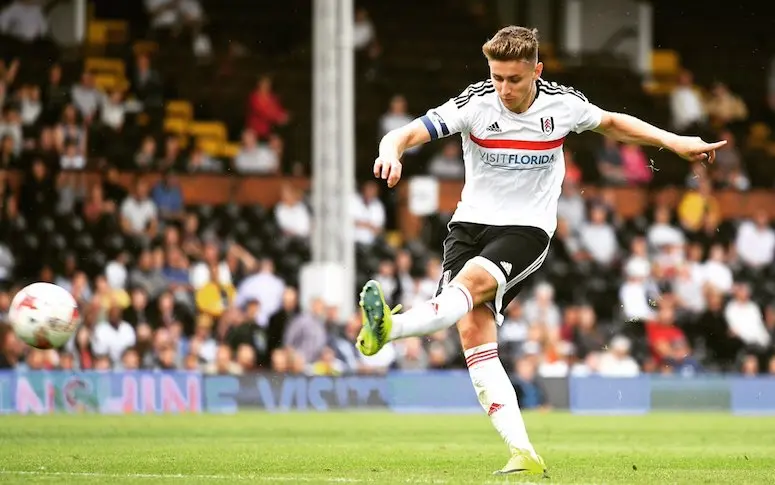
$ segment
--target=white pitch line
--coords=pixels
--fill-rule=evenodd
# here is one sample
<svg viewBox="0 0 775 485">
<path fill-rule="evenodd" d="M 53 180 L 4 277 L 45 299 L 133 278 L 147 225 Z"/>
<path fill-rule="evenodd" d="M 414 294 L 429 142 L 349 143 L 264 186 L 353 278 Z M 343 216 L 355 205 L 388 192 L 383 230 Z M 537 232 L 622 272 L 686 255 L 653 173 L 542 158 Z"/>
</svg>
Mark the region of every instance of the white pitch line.
<svg viewBox="0 0 775 485">
<path fill-rule="evenodd" d="M 124 474 L 118 473 L 92 472 L 63 472 L 39 470 L 33 471 L 0 470 L 0 475 L 39 476 L 80 477 L 124 479 L 160 479 L 183 480 L 189 479 L 246 481 L 289 482 L 315 482 L 338 483 L 360 483 L 364 480 L 341 477 L 327 477 L 319 478 L 283 476 L 249 475 L 228 475 L 206 474 L 167 474 L 145 473 L 128 473 Z"/>
<path fill-rule="evenodd" d="M 35 470 L 30 471 L 14 470 L 0 470 L 0 476 L 35 476 L 70 477 L 113 479 L 125 479 L 148 480 L 154 479 L 185 480 L 197 479 L 202 480 L 220 480 L 266 482 L 345 483 L 377 483 L 383 481 L 376 479 L 371 480 L 342 477 L 318 477 L 320 478 L 287 476 L 248 475 L 190 474 L 122 473 L 93 472 L 74 472 Z M 404 479 L 402 483 L 413 484 L 427 484 L 442 485 L 450 482 L 444 479 Z M 504 476 L 503 480 L 490 480 L 479 482 L 475 480 L 471 483 L 479 483 L 483 485 L 502 485 L 510 483 Z M 519 482 L 523 485 L 546 485 L 538 482 Z M 554 482 L 553 485 L 561 485 L 563 484 Z"/>
</svg>

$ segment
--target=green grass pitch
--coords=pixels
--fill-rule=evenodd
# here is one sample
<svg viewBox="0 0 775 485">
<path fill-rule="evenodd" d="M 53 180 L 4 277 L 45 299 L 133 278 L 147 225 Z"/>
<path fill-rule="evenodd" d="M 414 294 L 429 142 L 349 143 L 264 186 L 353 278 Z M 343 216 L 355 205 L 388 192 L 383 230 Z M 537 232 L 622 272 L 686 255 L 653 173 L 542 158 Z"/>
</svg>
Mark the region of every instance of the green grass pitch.
<svg viewBox="0 0 775 485">
<path fill-rule="evenodd" d="M 719 414 L 653 414 L 645 416 L 609 417 L 574 416 L 562 413 L 526 413 L 526 419 L 533 441 L 550 466 L 549 478 L 494 477 L 490 474 L 507 460 L 506 449 L 485 415 L 407 415 L 378 412 L 269 414 L 244 412 L 235 415 L 135 416 L 63 415 L 0 417 L 0 483 L 149 484 L 256 483 L 495 484 L 520 483 L 567 484 L 775 484 L 775 417 L 736 417 Z"/>
</svg>

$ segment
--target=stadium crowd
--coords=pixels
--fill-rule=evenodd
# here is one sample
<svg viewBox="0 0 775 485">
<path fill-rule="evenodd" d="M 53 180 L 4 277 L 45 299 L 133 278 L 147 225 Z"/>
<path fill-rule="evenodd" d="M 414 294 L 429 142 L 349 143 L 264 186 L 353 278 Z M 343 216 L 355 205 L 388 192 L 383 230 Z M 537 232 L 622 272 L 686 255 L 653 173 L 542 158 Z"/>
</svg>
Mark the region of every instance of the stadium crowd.
<svg viewBox="0 0 775 485">
<path fill-rule="evenodd" d="M 129 87 L 102 91 L 87 70 L 71 83 L 54 63 L 43 79 L 25 75 L 25 58 L 0 60 L 0 282 L 0 320 L 6 316 L 14 293 L 30 280 L 49 281 L 71 290 L 81 306 L 83 323 L 72 340 L 61 350 L 37 350 L 23 345 L 6 324 L 0 325 L 0 368 L 57 369 L 183 369 L 235 374 L 266 370 L 321 375 L 456 368 L 464 365 L 454 328 L 430 336 L 391 343 L 376 356 L 365 358 L 352 344 L 361 324 L 358 313 L 342 316 L 320 298 L 301 306 L 297 289 L 299 267 L 308 257 L 312 215 L 305 194 L 289 184 L 274 207 L 190 207 L 185 204 L 176 174 L 205 171 L 268 174 L 284 171 L 282 127 L 291 117 L 264 76 L 248 99 L 248 112 L 239 150 L 232 160 L 212 157 L 196 144 L 185 150 L 177 137 L 164 134 L 160 124 L 165 100 L 160 77 L 148 55 L 138 54 Z M 559 207 L 560 222 L 546 264 L 519 300 L 508 306 L 506 322 L 499 328 L 501 351 L 526 404 L 541 402 L 536 378 L 575 375 L 633 376 L 642 373 L 692 374 L 707 372 L 775 373 L 775 231 L 764 210 L 744 221 L 722 221 L 714 191 L 720 188 L 747 190 L 750 184 L 734 133 L 745 133 L 746 105 L 719 83 L 708 100 L 696 98 L 687 72 L 671 97 L 675 130 L 710 130 L 731 141 L 712 168 L 698 165 L 686 180 L 687 190 L 676 207 L 657 205 L 634 219 L 619 219 L 609 187 L 647 185 L 656 169 L 639 147 L 605 143 L 597 155 L 597 173 L 584 173 L 567 151 L 568 174 Z M 359 279 L 373 277 L 381 282 L 392 303 L 410 307 L 432 298 L 441 274 L 439 247 L 390 246 L 385 238 L 386 209 L 377 183 L 365 182 L 353 203 L 359 258 Z M 438 153 L 430 158 L 427 171 L 438 178 L 457 179 L 463 177 L 459 147 L 454 141 L 436 146 Z M 379 124 L 382 132 L 411 119 L 405 98 L 396 94 Z M 153 187 L 139 179 L 129 190 L 117 182 L 119 171 L 157 171 L 165 174 Z M 375 36 L 366 12 L 360 11 L 358 34 L 362 49 L 369 50 Z M 82 175 L 86 167 L 97 167 L 105 173 L 99 181 Z M 581 187 L 592 179 L 604 187 L 590 197 Z M 24 179 L 15 189 L 10 182 L 10 170 L 22 171 Z M 140 127 L 135 118 L 142 115 L 151 120 Z"/>
</svg>

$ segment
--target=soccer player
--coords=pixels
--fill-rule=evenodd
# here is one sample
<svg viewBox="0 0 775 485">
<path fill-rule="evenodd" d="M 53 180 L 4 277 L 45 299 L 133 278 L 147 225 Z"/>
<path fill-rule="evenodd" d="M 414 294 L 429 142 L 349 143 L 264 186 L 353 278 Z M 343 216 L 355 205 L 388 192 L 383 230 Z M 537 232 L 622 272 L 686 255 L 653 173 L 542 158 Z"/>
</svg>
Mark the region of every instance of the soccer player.
<svg viewBox="0 0 775 485">
<path fill-rule="evenodd" d="M 715 151 L 726 142 L 707 143 L 699 138 L 675 135 L 626 114 L 605 111 L 589 102 L 578 90 L 541 79 L 543 64 L 538 61 L 539 43 L 536 30 L 511 25 L 498 31 L 482 48 L 490 68 L 490 79 L 470 85 L 460 94 L 416 120 L 383 136 L 373 170 L 375 177 L 387 180 L 388 187 L 395 187 L 403 169 L 400 160 L 406 150 L 436 139 L 461 133 L 465 168 L 465 183 L 444 244 L 443 271 L 436 298 L 400 314 L 388 307 L 378 282 L 369 280 L 361 292 L 363 327 L 355 343 L 364 355 L 375 355 L 388 341 L 433 333 L 457 323 L 469 373 L 478 399 L 512 453 L 508 463 L 496 473 L 544 474 L 547 467 L 530 442 L 514 390 L 497 354 L 497 326 L 503 322 L 503 310 L 545 260 L 557 222 L 557 206 L 565 171 L 562 142 L 569 133 L 591 130 L 620 141 L 662 147 L 689 161 L 714 161 Z"/>
</svg>

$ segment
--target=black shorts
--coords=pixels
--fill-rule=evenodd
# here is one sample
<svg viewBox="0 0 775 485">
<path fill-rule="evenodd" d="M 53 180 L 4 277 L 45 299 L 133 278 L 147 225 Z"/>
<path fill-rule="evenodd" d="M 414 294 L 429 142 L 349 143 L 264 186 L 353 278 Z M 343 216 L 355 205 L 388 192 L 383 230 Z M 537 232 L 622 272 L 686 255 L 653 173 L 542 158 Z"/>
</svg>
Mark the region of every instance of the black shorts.
<svg viewBox="0 0 775 485">
<path fill-rule="evenodd" d="M 493 226 L 464 222 L 452 222 L 449 226 L 449 233 L 444 242 L 443 273 L 436 294 L 449 284 L 469 261 L 484 268 L 499 282 L 494 300 L 486 303 L 496 317 L 497 324 L 502 323 L 505 310 L 509 303 L 518 295 L 529 279 L 542 265 L 548 252 L 550 239 L 547 233 L 540 228 L 528 226 Z"/>
</svg>

